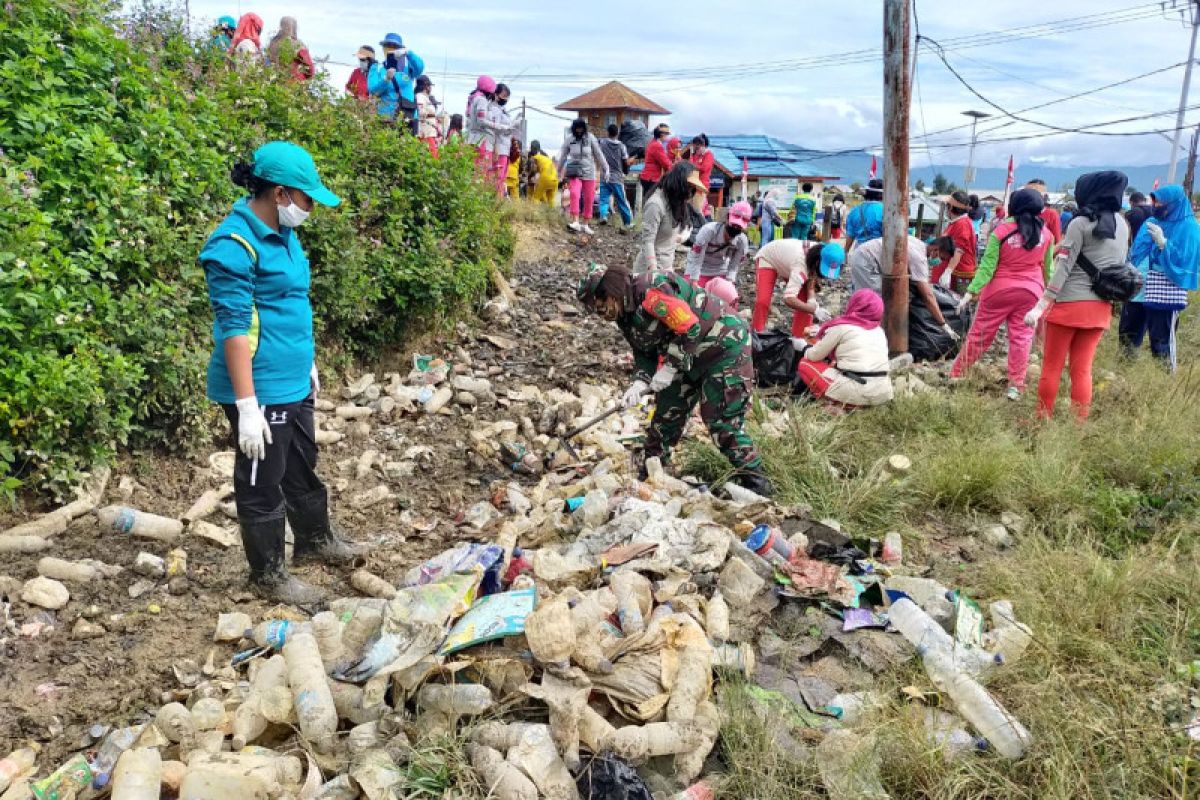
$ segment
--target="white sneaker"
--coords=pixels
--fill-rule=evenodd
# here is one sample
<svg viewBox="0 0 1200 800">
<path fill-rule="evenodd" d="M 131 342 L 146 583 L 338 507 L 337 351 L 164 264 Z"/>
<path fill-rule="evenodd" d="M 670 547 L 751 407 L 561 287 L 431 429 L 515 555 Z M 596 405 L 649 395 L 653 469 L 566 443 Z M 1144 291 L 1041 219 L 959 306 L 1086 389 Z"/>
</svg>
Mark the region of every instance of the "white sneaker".
<svg viewBox="0 0 1200 800">
<path fill-rule="evenodd" d="M 588 224 L 584 224 L 581 229 L 584 234 L 590 235 L 594 235 L 594 231 Z"/>
<path fill-rule="evenodd" d="M 566 227 L 573 232 L 579 233 L 584 229 L 579 222 L 576 221 L 571 223 Z"/>
<path fill-rule="evenodd" d="M 1012 401 L 1016 401 L 1020 399 L 1020 390 L 1014 386 L 1009 386 L 1006 393 L 1007 399 Z"/>
</svg>

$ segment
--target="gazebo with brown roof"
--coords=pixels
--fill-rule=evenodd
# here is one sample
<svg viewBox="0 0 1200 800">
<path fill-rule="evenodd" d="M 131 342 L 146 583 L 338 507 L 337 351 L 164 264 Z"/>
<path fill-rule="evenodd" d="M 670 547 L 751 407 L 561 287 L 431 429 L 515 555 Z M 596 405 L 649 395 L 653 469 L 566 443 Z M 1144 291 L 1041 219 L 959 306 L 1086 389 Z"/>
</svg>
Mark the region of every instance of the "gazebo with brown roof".
<svg viewBox="0 0 1200 800">
<path fill-rule="evenodd" d="M 648 127 L 650 115 L 670 115 L 670 111 L 616 80 L 610 82 L 556 106 L 557 110 L 574 111 L 588 123 L 590 130 L 598 133 L 610 124 L 620 125 L 627 120 L 638 120 Z"/>
</svg>

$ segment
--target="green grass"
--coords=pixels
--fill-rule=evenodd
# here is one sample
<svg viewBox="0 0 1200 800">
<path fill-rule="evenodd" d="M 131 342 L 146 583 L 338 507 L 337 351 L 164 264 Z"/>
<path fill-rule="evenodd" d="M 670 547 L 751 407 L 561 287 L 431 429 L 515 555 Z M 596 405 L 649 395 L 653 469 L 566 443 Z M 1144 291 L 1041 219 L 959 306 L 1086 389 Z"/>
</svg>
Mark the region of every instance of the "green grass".
<svg viewBox="0 0 1200 800">
<path fill-rule="evenodd" d="M 1005 667 L 990 688 L 1035 736 L 1032 751 L 1015 763 L 991 755 L 947 761 L 925 741 L 919 720 L 894 688 L 911 683 L 930 688 L 917 662 L 882 678 L 879 685 L 894 700 L 866 726 L 880 736 L 883 782 L 894 798 L 1200 798 L 1200 750 L 1177 729 L 1186 718 L 1189 680 L 1178 669 L 1200 656 L 1200 434 L 1200 370 L 1190 365 L 1172 377 L 1147 356 L 1135 362 L 1119 362 L 1112 333 L 1098 358 L 1093 416 L 1084 426 L 1073 421 L 1064 385 L 1056 420 L 1036 423 L 1033 391 L 1016 404 L 1005 400 L 998 388 L 974 379 L 947 390 L 897 400 L 882 408 L 833 418 L 814 405 L 791 405 L 780 437 L 760 412 L 751 424 L 782 502 L 809 505 L 816 516 L 837 518 L 852 535 L 877 536 L 890 529 L 905 533 L 907 561 L 921 564 L 924 537 L 963 534 L 971 526 L 1013 511 L 1028 523 L 1014 550 L 1002 553 L 981 549 L 982 561 L 956 566 L 942 559 L 934 574 L 984 601 L 1007 596 L 1037 639 L 1022 661 Z M 721 753 L 725 769 L 723 796 L 773 799 L 824 797 L 814 767 L 781 747 L 771 725 L 735 687 L 727 687 Z M 688 444 L 679 465 L 713 481 L 729 471 L 710 443 Z M 1200 354 L 1200 339 L 1193 319 L 1184 319 L 1180 363 L 1191 364 Z M 909 475 L 893 479 L 881 467 L 894 452 L 908 456 L 914 464 Z"/>
</svg>

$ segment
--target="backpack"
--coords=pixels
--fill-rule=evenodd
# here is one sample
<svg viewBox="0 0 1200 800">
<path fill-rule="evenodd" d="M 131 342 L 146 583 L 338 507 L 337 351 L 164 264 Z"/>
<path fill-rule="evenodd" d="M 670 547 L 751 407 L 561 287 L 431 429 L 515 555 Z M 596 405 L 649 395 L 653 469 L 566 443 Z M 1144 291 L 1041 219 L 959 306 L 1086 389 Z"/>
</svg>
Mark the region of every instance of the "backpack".
<svg viewBox="0 0 1200 800">
<path fill-rule="evenodd" d="M 839 228 L 839 229 L 843 227 L 843 212 L 841 207 L 833 206 L 830 211 L 831 228 Z"/>
<path fill-rule="evenodd" d="M 1089 276 L 1093 293 L 1102 299 L 1107 301 L 1128 302 L 1142 291 L 1144 284 L 1144 277 L 1138 269 L 1128 262 L 1099 270 L 1087 257 L 1080 253 L 1076 260 Z"/>
</svg>

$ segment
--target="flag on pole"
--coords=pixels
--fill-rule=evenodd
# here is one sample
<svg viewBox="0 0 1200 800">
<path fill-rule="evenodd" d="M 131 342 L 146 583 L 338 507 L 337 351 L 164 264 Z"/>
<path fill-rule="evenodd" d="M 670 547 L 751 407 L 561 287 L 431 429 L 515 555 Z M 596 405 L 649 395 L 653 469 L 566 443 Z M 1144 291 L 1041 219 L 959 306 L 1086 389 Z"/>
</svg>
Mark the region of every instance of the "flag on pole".
<svg viewBox="0 0 1200 800">
<path fill-rule="evenodd" d="M 748 159 L 745 157 L 743 157 L 742 172 L 742 179 L 745 180 L 748 178 Z"/>
<path fill-rule="evenodd" d="M 1159 178 L 1156 177 L 1152 186 L 1152 191 L 1158 189 L 1160 185 L 1160 183 Z"/>
<path fill-rule="evenodd" d="M 877 162 L 876 158 L 873 154 L 870 169 L 869 178 L 874 180 L 877 176 Z"/>
<path fill-rule="evenodd" d="M 1005 191 L 1006 197 L 1009 192 L 1014 182 L 1014 160 L 1012 155 L 1010 155 L 1006 180 Z"/>
</svg>

